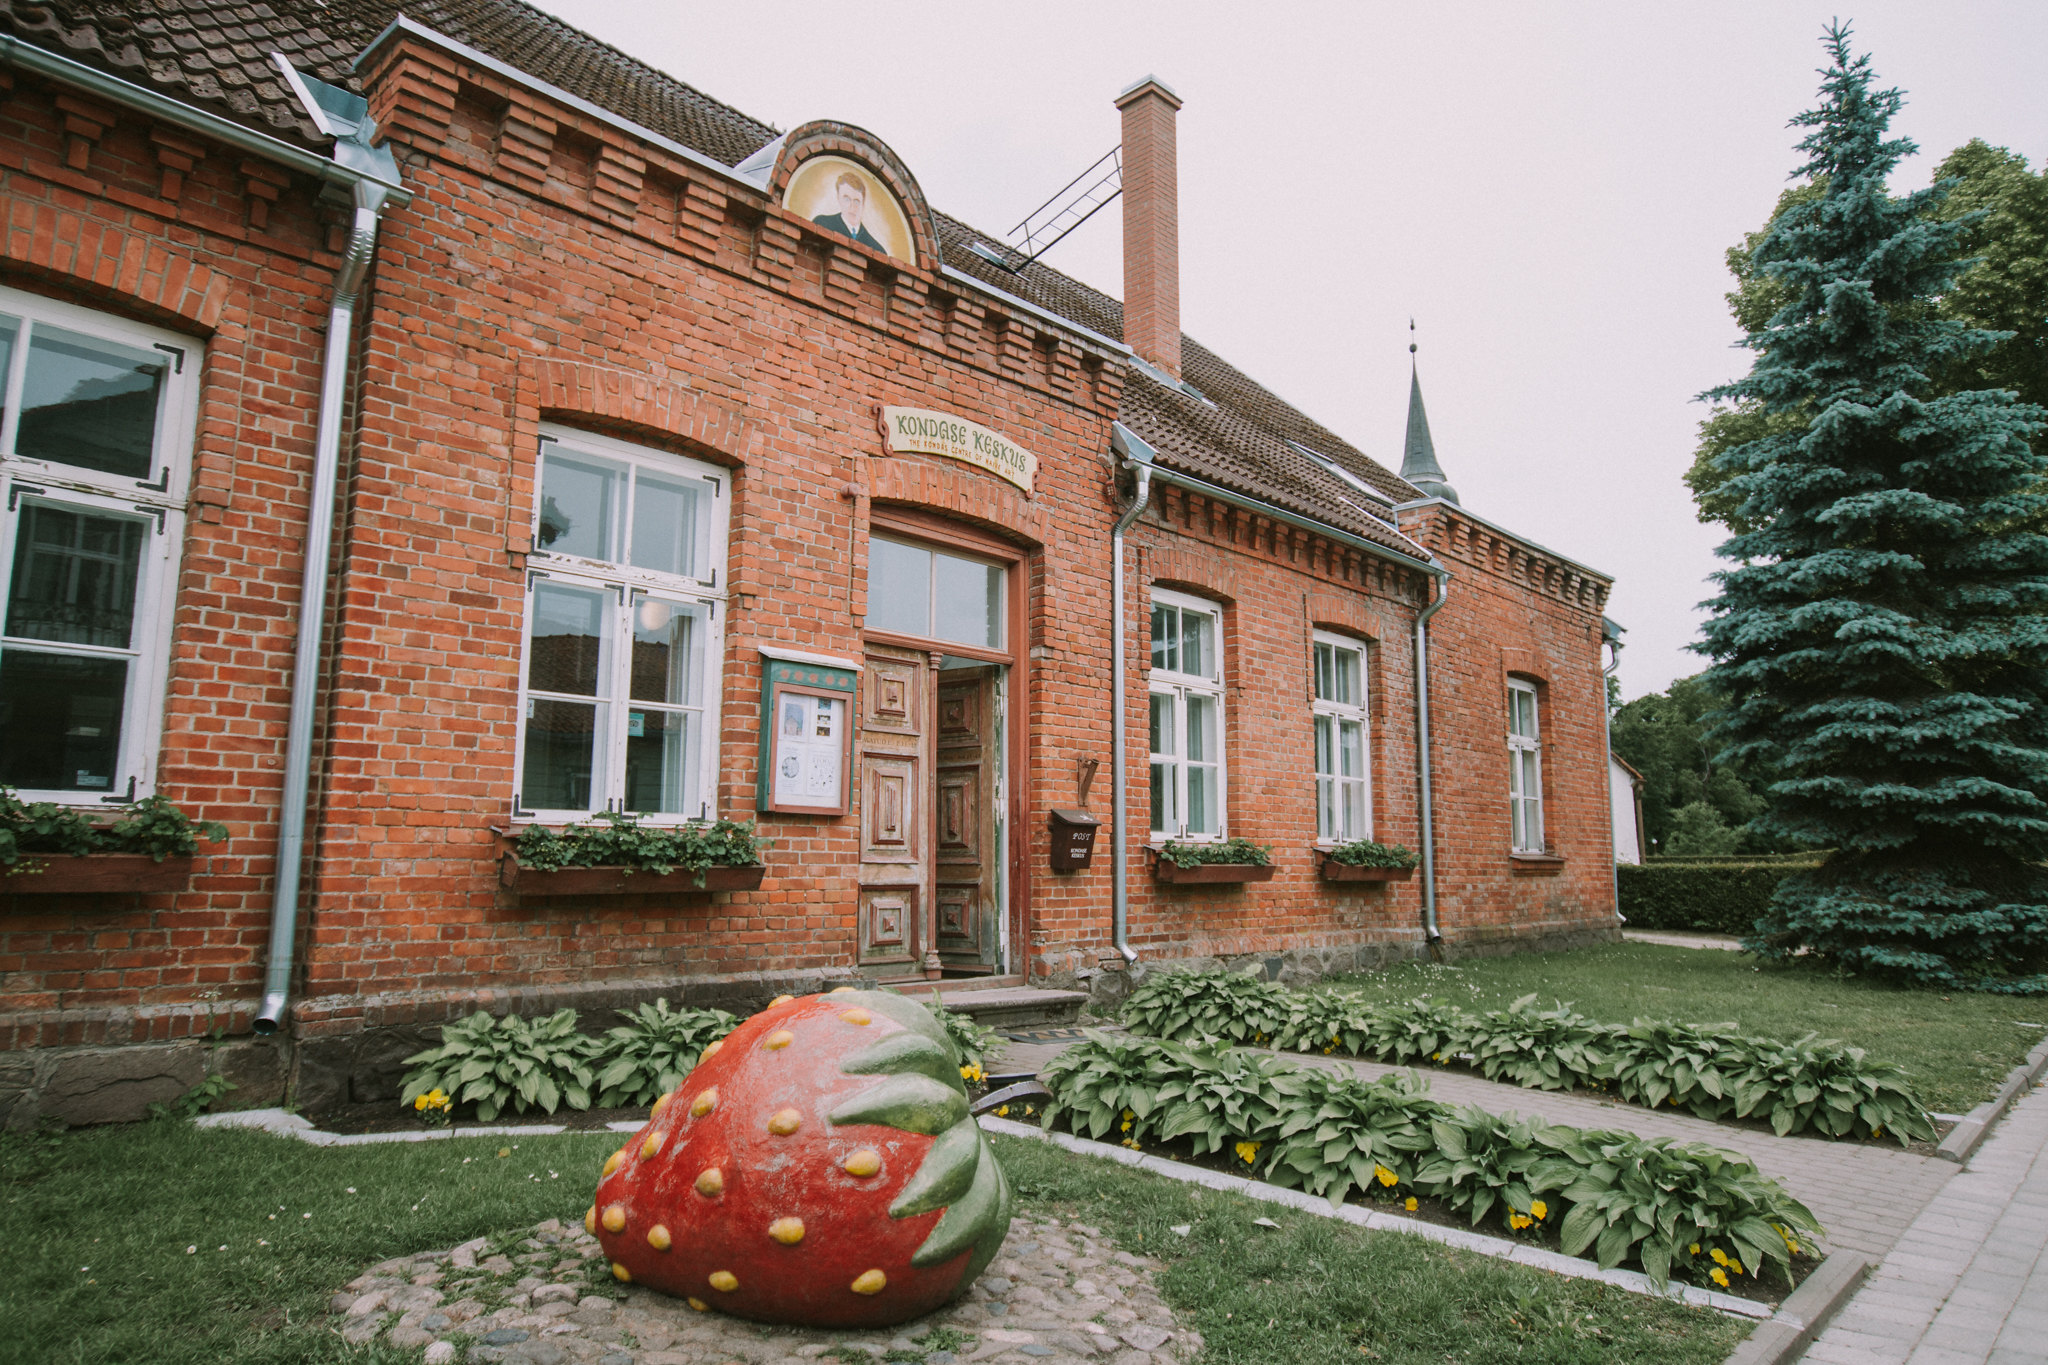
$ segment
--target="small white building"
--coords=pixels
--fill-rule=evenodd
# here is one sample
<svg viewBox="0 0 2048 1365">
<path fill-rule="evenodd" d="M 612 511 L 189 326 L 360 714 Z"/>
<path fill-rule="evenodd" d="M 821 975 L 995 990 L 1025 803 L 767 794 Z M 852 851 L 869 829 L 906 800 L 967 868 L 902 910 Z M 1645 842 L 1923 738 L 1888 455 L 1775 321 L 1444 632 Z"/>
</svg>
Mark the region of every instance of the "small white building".
<svg viewBox="0 0 2048 1365">
<path fill-rule="evenodd" d="M 1641 793 L 1643 778 L 1629 764 L 1609 753 L 1609 773 L 1614 855 L 1616 862 L 1634 864 L 1641 863 L 1646 846 L 1643 830 Z"/>
</svg>

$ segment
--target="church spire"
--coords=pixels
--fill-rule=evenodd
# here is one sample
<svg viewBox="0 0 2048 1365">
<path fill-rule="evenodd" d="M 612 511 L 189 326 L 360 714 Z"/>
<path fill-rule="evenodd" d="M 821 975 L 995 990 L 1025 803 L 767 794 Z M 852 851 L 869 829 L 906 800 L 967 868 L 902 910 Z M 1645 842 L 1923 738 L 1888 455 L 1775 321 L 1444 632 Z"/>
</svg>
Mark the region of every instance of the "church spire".
<svg viewBox="0 0 2048 1365">
<path fill-rule="evenodd" d="M 1411 388 L 1401 477 L 1417 487 L 1427 496 L 1440 498 L 1455 504 L 1460 502 L 1457 492 L 1447 481 L 1435 453 L 1414 359 L 1417 348 L 1414 339 L 1414 322 L 1411 318 Z"/>
</svg>

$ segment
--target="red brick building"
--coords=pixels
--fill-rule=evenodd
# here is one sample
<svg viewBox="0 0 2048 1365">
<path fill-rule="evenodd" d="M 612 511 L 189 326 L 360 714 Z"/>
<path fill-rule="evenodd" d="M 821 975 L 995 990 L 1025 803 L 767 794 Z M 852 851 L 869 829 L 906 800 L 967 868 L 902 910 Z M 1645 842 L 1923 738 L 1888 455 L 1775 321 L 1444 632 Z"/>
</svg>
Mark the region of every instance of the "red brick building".
<svg viewBox="0 0 2048 1365">
<path fill-rule="evenodd" d="M 384 1099 L 398 1059 L 456 1014 L 671 999 L 738 1004 L 839 979 L 1081 987 L 1105 1001 L 1157 966 L 1212 958 L 1294 980 L 1422 954 L 1592 941 L 1614 934 L 1601 649 L 1606 578 L 1462 509 L 1436 466 L 1416 389 L 1403 478 L 1179 332 L 1174 92 L 1148 78 L 1120 96 L 1127 299 L 1109 299 L 929 206 L 910 167 L 860 128 L 816 121 L 781 134 L 516 2 L 350 0 L 241 7 L 0 2 L 0 300 L 8 617 L 0 648 L 0 780 L 30 798 L 91 807 L 156 793 L 232 828 L 174 889 L 73 893 L 50 881 L 0 884 L 0 1108 L 9 1123 L 123 1117 L 223 1069 L 249 1101 Z M 507 834 L 609 811 L 657 824 L 753 819 L 769 845 L 758 887 L 557 894 L 506 867 Z M 1158 879 L 1158 844 L 1240 837 L 1273 847 L 1269 880 L 1191 885 Z M 1407 882 L 1327 881 L 1320 850 L 1362 836 L 1427 852 Z M 1091 865 L 1054 871 L 1053 811 L 1102 821 Z"/>
</svg>

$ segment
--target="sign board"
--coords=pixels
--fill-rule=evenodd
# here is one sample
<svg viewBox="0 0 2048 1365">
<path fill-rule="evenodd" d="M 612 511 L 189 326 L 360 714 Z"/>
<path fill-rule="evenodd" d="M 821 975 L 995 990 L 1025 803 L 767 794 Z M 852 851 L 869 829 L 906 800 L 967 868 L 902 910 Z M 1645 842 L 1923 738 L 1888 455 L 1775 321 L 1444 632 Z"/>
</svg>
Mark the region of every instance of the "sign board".
<svg viewBox="0 0 2048 1365">
<path fill-rule="evenodd" d="M 1028 493 L 1032 491 L 1037 458 L 991 430 L 951 414 L 929 410 L 888 406 L 882 408 L 882 426 L 888 449 L 893 453 L 921 453 L 953 459 L 977 466 L 1008 481 Z"/>
<path fill-rule="evenodd" d="M 848 813 L 854 702 L 856 674 L 850 670 L 816 664 L 764 658 L 761 753 L 757 805 L 762 812 L 840 815 Z"/>
</svg>

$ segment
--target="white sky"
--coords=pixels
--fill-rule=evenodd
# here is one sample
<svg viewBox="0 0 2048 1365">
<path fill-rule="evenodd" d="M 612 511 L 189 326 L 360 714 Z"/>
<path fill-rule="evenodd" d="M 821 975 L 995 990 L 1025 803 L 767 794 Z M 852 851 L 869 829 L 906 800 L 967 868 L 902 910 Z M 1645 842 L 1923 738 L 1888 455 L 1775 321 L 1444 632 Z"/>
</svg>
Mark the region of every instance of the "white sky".
<svg viewBox="0 0 2048 1365">
<path fill-rule="evenodd" d="M 1058 0 L 1006 5 L 788 0 L 658 6 L 614 0 L 540 0 L 549 11 L 779 129 L 826 117 L 865 126 L 898 151 L 936 207 L 1000 234 L 1119 140 L 1115 93 L 1154 72 L 1187 101 L 1179 120 L 1183 328 L 1383 463 L 1398 468 L 1407 401 L 1407 320 L 1417 317 L 1423 385 L 1440 462 L 1470 509 L 1618 578 L 1608 613 L 1629 629 L 1619 676 L 1631 699 L 1703 666 L 1690 653 L 1719 535 L 1696 521 L 1683 478 L 1704 409 L 1691 397 L 1748 369 L 1725 308 L 1724 249 L 1763 222 L 1796 161 L 1788 119 L 1815 101 L 1822 26 L 1842 14 L 1883 82 L 1908 92 L 1896 130 L 1921 144 L 1896 188 L 1924 186 L 1940 156 L 1975 135 L 2041 162 L 2048 153 L 2048 3 L 1725 1 L 1714 3 L 1465 4 Z M 1048 263 L 1120 295 L 1120 221 L 1115 204 L 1052 251 Z"/>
</svg>

